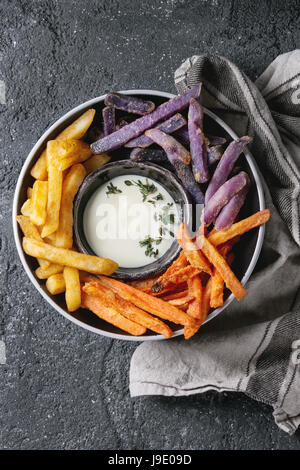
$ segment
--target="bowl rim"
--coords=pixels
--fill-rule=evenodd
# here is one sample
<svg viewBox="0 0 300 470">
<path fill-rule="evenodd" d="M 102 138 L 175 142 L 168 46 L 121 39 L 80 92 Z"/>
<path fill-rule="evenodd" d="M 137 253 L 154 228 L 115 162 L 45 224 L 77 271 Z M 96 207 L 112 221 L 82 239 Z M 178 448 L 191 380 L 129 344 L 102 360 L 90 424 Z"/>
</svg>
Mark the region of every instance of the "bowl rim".
<svg viewBox="0 0 300 470">
<path fill-rule="evenodd" d="M 27 275 L 32 283 L 45 300 L 59 313 L 72 322 L 85 329 L 96 334 L 115 339 L 138 342 L 158 340 L 166 340 L 164 336 L 156 334 L 147 336 L 136 337 L 134 336 L 109 332 L 89 325 L 71 315 L 54 302 L 50 296 L 43 290 L 27 263 L 20 239 L 18 224 L 16 219 L 17 213 L 18 201 L 23 182 L 24 177 L 42 144 L 46 142 L 49 136 L 67 120 L 77 113 L 103 101 L 107 94 L 104 94 L 86 101 L 73 108 L 53 123 L 41 136 L 31 150 L 25 160 L 18 178 L 14 194 L 12 214 L 13 232 L 16 246 L 20 260 Z M 261 182 L 257 165 L 251 154 L 247 148 L 243 153 L 251 170 L 253 178 L 255 182 L 258 194 L 259 206 L 259 210 L 265 209 L 265 201 L 263 187 Z M 259 227 L 258 235 L 254 252 L 248 267 L 241 281 L 243 285 L 248 281 L 254 269 L 260 254 L 263 242 L 265 230 L 265 225 Z M 177 95 L 168 92 L 146 89 L 132 89 L 130 90 L 120 90 L 119 93 L 139 95 L 146 95 L 170 99 Z M 238 138 L 237 134 L 221 119 L 213 112 L 203 106 L 204 114 L 208 115 L 230 135 L 234 139 Z M 223 305 L 212 312 L 205 321 L 204 324 L 210 321 L 221 313 L 235 299 L 232 293 L 226 300 Z M 172 338 L 183 335 L 183 328 L 174 332 Z"/>
<path fill-rule="evenodd" d="M 77 201 L 87 189 L 86 186 L 91 184 L 95 178 L 97 179 L 108 171 L 117 168 L 128 167 L 128 173 L 130 173 L 131 168 L 136 168 L 153 170 L 158 176 L 158 174 L 162 175 L 173 183 L 173 187 L 176 187 L 176 191 L 180 196 L 183 204 L 189 205 L 188 208 L 182 211 L 183 216 L 182 220 L 188 225 L 190 224 L 192 218 L 191 199 L 187 191 L 182 185 L 178 177 L 169 170 L 157 164 L 150 162 L 139 162 L 128 159 L 112 161 L 88 174 L 79 189 L 74 199 L 74 206 L 73 210 L 74 220 L 74 238 L 78 248 L 82 253 L 91 254 L 95 254 L 91 247 L 83 230 L 85 241 L 89 247 L 90 251 L 85 248 L 85 244 L 80 234 L 78 227 L 80 223 L 78 213 L 80 202 Z M 168 255 L 169 248 L 161 257 L 143 266 L 142 267 L 148 268 L 148 273 L 140 273 L 140 280 L 163 272 L 155 267 L 160 261 Z M 125 280 L 126 268 L 119 266 L 118 270 L 114 273 L 111 276 L 119 280 Z M 179 254 L 180 250 L 180 246 L 176 242 L 176 251 L 169 258 L 167 262 L 167 267 L 171 264 Z M 127 281 L 139 280 L 135 278 L 136 274 L 132 278 L 127 279 Z M 175 242 L 175 237 L 170 246 L 170 249 Z M 138 271 L 141 267 L 135 267 L 134 270 Z M 155 182 L 155 176 L 151 177 Z M 165 184 L 158 181 L 162 186 Z"/>
</svg>

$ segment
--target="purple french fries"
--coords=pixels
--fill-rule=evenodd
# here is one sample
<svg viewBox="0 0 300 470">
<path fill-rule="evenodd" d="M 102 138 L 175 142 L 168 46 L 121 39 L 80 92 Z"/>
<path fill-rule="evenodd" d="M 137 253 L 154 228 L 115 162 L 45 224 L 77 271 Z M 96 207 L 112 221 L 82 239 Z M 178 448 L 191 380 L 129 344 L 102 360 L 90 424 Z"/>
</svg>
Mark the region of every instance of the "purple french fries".
<svg viewBox="0 0 300 470">
<path fill-rule="evenodd" d="M 179 95 L 160 105 L 151 113 L 141 117 L 110 135 L 91 144 L 91 149 L 94 154 L 102 153 L 117 149 L 129 141 L 142 134 L 148 129 L 152 128 L 160 121 L 169 117 L 187 107 L 191 98 L 198 98 L 201 90 L 201 84 L 194 87 L 183 95 Z"/>
<path fill-rule="evenodd" d="M 230 143 L 226 149 L 212 177 L 208 187 L 205 194 L 205 203 L 207 204 L 211 198 L 227 179 L 232 170 L 235 163 L 239 156 L 246 146 L 251 140 L 251 138 L 247 136 L 244 136 Z"/>
<path fill-rule="evenodd" d="M 238 175 L 234 176 L 227 181 L 221 186 L 218 189 L 205 205 L 204 213 L 203 218 L 205 224 L 208 225 L 212 223 L 216 218 L 221 210 L 231 199 L 234 196 L 240 191 L 248 184 L 249 178 L 247 174 L 242 171 Z"/>
<path fill-rule="evenodd" d="M 180 159 L 176 159 L 172 161 L 172 163 L 176 174 L 181 181 L 183 185 L 192 197 L 195 203 L 203 205 L 204 203 L 204 196 L 200 188 L 199 184 L 195 181 L 190 165 L 185 164 Z"/>
<path fill-rule="evenodd" d="M 189 164 L 191 160 L 191 155 L 175 138 L 170 135 L 166 134 L 160 130 L 156 128 L 146 131 L 146 136 L 150 138 L 153 141 L 164 149 L 170 161 L 173 159 L 178 159 L 184 163 Z"/>
<path fill-rule="evenodd" d="M 146 135 L 150 136 L 152 140 L 163 148 L 169 160 L 173 166 L 177 175 L 181 181 L 183 185 L 191 195 L 197 204 L 204 204 L 204 196 L 198 184 L 195 180 L 189 164 L 190 162 L 190 153 L 177 141 L 172 136 L 168 135 L 157 129 L 152 129 L 146 132 Z"/>
<path fill-rule="evenodd" d="M 158 124 L 155 128 L 160 130 L 167 134 L 171 134 L 182 127 L 186 124 L 186 119 L 179 113 L 178 113 L 163 122 Z M 152 140 L 144 134 L 126 143 L 125 146 L 130 148 L 135 147 L 140 147 L 145 148 L 153 144 Z"/>
<path fill-rule="evenodd" d="M 115 130 L 115 110 L 112 106 L 108 106 L 104 108 L 103 108 L 102 112 L 103 120 L 103 126 L 104 136 L 106 136 L 112 134 Z"/>
<path fill-rule="evenodd" d="M 224 230 L 230 227 L 235 221 L 237 217 L 239 212 L 245 201 L 246 196 L 249 190 L 250 184 L 250 180 L 247 175 L 247 182 L 245 186 L 236 194 L 232 197 L 228 203 L 224 206 L 217 217 L 214 225 L 217 230 Z"/>
<path fill-rule="evenodd" d="M 130 159 L 134 161 L 141 162 L 145 162 L 154 163 L 164 167 L 174 172 L 174 167 L 170 162 L 164 150 L 155 148 L 147 148 L 145 149 L 137 147 L 137 148 L 133 149 L 130 155 Z"/>
<path fill-rule="evenodd" d="M 126 112 L 140 115 L 142 116 L 151 113 L 155 108 L 155 104 L 150 101 L 146 101 L 142 99 L 121 94 L 112 92 L 114 93 L 108 93 L 105 99 L 106 106 L 111 106 L 120 110 L 126 111 Z"/>
<path fill-rule="evenodd" d="M 189 108 L 188 117 L 188 128 L 190 144 L 190 151 L 192 162 L 192 166 L 193 172 L 195 179 L 198 183 L 203 183 L 207 182 L 209 178 L 209 174 L 207 160 L 207 155 L 206 140 L 203 131 L 203 108 L 196 99 L 191 99 Z"/>
</svg>

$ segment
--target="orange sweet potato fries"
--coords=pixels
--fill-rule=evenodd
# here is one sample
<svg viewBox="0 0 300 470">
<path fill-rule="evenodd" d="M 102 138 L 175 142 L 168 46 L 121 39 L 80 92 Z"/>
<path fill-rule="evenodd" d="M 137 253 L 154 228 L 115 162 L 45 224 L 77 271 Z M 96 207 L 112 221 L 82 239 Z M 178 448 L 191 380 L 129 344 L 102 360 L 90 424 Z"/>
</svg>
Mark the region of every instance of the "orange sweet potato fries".
<svg viewBox="0 0 300 470">
<path fill-rule="evenodd" d="M 189 339 L 197 332 L 206 319 L 211 309 L 221 307 L 224 302 L 224 290 L 226 286 L 239 301 L 246 295 L 246 291 L 230 267 L 234 258 L 233 247 L 239 240 L 242 234 L 268 221 L 270 214 L 270 210 L 263 210 L 251 216 L 232 225 L 229 229 L 220 231 L 213 229 L 209 233 L 205 227 L 200 227 L 195 240 L 191 238 L 185 225 L 180 225 L 177 234 L 177 239 L 182 249 L 180 255 L 173 263 L 161 276 L 141 281 L 132 282 L 130 286 L 110 278 L 101 275 L 94 286 L 101 286 L 111 290 L 121 298 L 126 299 L 129 305 L 133 305 L 142 311 L 155 316 L 184 326 L 184 338 Z M 127 317 L 141 325 L 148 326 L 136 317 Z M 160 333 L 169 338 L 173 331 L 165 331 Z M 157 332 L 152 325 L 147 327 Z M 120 314 L 127 315 L 119 309 Z M 188 323 L 188 317 L 192 322 Z"/>
<path fill-rule="evenodd" d="M 221 231 L 214 229 L 210 232 L 203 226 L 198 230 L 195 240 L 192 239 L 185 225 L 180 225 L 177 234 L 177 239 L 182 249 L 178 257 L 173 263 L 162 275 L 128 284 L 102 275 L 97 277 L 87 274 L 81 273 L 82 291 L 82 306 L 91 310 L 97 315 L 122 329 L 135 335 L 141 335 L 148 329 L 170 338 L 173 332 L 169 325 L 165 324 L 163 320 L 184 326 L 184 339 L 190 339 L 199 329 L 206 319 L 211 309 L 221 307 L 224 301 L 224 290 L 226 286 L 239 301 L 246 295 L 246 291 L 230 267 L 233 261 L 234 255 L 232 249 L 243 233 L 266 222 L 270 218 L 270 213 L 267 209 L 234 224 L 229 229 Z"/>
</svg>

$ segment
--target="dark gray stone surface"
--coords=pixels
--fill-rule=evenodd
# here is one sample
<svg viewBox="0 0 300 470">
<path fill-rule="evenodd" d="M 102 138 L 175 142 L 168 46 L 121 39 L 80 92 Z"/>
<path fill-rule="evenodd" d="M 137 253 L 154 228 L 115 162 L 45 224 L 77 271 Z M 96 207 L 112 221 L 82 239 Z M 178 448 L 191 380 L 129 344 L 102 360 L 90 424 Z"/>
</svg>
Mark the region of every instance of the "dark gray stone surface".
<svg viewBox="0 0 300 470">
<path fill-rule="evenodd" d="M 171 1 L 21 0 L 1 0 L 0 77 L 6 84 L 6 104 L 0 104 L 1 204 L 1 302 L 0 337 L 6 344 L 7 363 L 0 366 L 0 448 L 15 449 L 291 449 L 300 448 L 300 434 L 289 437 L 274 425 L 271 408 L 239 394 L 221 394 L 212 393 L 186 398 L 145 398 L 131 399 L 128 392 L 128 369 L 135 344 L 111 340 L 89 333 L 70 323 L 52 310 L 35 290 L 22 269 L 14 246 L 11 223 L 11 210 L 14 187 L 23 162 L 30 149 L 49 124 L 79 103 L 112 89 L 147 88 L 174 91 L 173 72 L 186 57 L 203 52 L 214 52 L 228 56 L 255 79 L 278 54 L 299 47 L 299 1 L 267 1 L 175 0 Z"/>
</svg>

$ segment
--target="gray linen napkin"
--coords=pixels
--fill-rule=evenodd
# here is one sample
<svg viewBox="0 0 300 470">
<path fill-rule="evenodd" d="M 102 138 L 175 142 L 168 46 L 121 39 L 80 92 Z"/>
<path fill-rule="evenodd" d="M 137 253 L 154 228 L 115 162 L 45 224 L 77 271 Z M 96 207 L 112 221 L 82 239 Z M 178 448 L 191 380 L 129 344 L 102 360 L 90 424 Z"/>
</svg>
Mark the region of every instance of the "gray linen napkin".
<svg viewBox="0 0 300 470">
<path fill-rule="evenodd" d="M 277 425 L 290 434 L 294 433 L 300 422 L 300 206 L 300 49 L 279 56 L 254 83 L 232 63 L 223 57 L 207 55 L 195 56 L 185 61 L 175 73 L 175 84 L 180 94 L 200 81 L 204 83 L 201 99 L 203 105 L 213 109 L 221 117 L 240 135 L 248 134 L 255 137 L 250 148 L 266 181 L 265 188 L 266 204 L 271 210 L 271 220 L 267 223 L 263 249 L 255 271 L 246 285 L 248 296 L 239 303 L 235 301 L 215 319 L 203 326 L 195 337 L 187 342 L 181 338 L 158 342 L 145 342 L 138 347 L 132 358 L 130 372 L 130 396 L 151 395 L 180 396 L 200 393 L 210 390 L 243 392 L 257 400 L 271 405 L 274 409 L 274 415 Z"/>
</svg>

